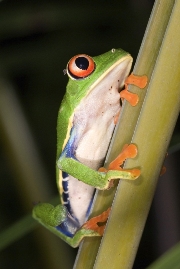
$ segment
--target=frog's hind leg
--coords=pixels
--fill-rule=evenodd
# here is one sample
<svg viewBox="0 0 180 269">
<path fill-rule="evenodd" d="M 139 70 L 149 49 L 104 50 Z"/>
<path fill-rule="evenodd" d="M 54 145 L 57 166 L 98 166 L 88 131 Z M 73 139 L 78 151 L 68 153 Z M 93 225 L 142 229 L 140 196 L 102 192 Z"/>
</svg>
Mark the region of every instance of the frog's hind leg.
<svg viewBox="0 0 180 269">
<path fill-rule="evenodd" d="M 107 220 L 108 219 L 111 208 L 109 208 L 101 214 L 97 216 L 92 218 L 85 223 L 82 227 L 84 229 L 92 230 L 98 232 L 101 237 L 103 235 L 106 223 L 105 223 Z"/>
</svg>

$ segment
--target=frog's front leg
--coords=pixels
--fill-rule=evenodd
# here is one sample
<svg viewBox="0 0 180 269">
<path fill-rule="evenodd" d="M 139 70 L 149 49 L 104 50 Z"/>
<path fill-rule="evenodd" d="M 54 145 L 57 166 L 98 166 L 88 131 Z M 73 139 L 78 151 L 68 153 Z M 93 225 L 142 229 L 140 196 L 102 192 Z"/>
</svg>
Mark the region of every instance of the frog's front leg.
<svg viewBox="0 0 180 269">
<path fill-rule="evenodd" d="M 135 145 L 131 144 L 129 145 L 124 147 L 122 151 L 114 161 L 110 163 L 108 169 L 102 168 L 101 167 L 99 171 L 96 171 L 90 168 L 73 158 L 65 157 L 64 155 L 60 156 L 60 157 L 57 163 L 58 167 L 63 171 L 69 174 L 83 182 L 94 187 L 95 188 L 103 190 L 103 189 L 107 189 L 112 186 L 112 182 L 111 181 L 115 179 L 126 179 L 133 180 L 140 176 L 140 170 L 138 169 L 134 169 L 124 170 L 119 166 L 128 158 L 134 158 L 137 154 L 137 148 Z"/>
</svg>

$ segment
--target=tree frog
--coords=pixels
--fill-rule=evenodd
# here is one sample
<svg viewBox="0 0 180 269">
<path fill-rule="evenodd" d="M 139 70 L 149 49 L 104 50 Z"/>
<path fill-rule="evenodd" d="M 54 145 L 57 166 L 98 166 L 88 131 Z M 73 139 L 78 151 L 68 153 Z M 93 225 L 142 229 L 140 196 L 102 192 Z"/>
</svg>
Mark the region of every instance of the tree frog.
<svg viewBox="0 0 180 269">
<path fill-rule="evenodd" d="M 127 170 L 123 170 L 120 166 L 126 158 L 132 158 L 136 156 L 137 152 L 136 146 L 132 144 L 126 145 L 122 151 L 113 162 L 112 161 L 107 169 L 102 167 L 121 108 L 121 100 L 127 99 L 134 107 L 138 101 L 138 95 L 128 92 L 127 87 L 128 84 L 134 84 L 141 88 L 145 88 L 147 81 L 147 76 L 137 77 L 132 74 L 128 77 L 132 63 L 132 57 L 128 53 L 121 49 L 113 49 L 99 56 L 91 57 L 85 54 L 79 54 L 70 59 L 66 68 L 66 72 L 69 77 L 66 93 L 61 104 L 58 114 L 57 129 L 57 184 L 60 194 L 62 203 L 55 207 L 46 203 L 40 203 L 35 206 L 33 210 L 33 217 L 51 231 L 73 247 L 77 247 L 84 237 L 102 236 L 105 226 L 104 222 L 107 220 L 110 209 L 95 217 L 88 220 L 91 210 L 94 197 L 95 189 L 105 190 L 113 186 L 112 181 L 115 179 L 124 179 L 135 180 L 139 175 L 141 171 L 137 169 Z M 97 225 L 102 221 L 104 225 Z"/>
</svg>

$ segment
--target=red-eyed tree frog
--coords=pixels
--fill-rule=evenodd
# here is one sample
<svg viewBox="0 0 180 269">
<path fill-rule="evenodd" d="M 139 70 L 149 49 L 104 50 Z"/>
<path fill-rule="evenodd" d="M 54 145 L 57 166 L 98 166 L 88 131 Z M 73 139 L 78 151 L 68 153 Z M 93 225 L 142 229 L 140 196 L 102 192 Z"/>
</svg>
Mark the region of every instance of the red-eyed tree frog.
<svg viewBox="0 0 180 269">
<path fill-rule="evenodd" d="M 115 179 L 125 179 L 134 180 L 139 176 L 140 170 L 136 169 L 128 170 L 124 170 L 120 167 L 126 158 L 132 158 L 136 156 L 137 152 L 136 146 L 132 144 L 126 145 L 116 159 L 110 163 L 108 170 L 102 167 L 119 114 L 121 110 L 121 100 L 127 99 L 134 107 L 138 101 L 138 96 L 127 91 L 127 84 L 133 84 L 141 88 L 145 88 L 147 81 L 147 76 L 137 77 L 132 74 L 128 77 L 132 63 L 132 57 L 126 52 L 121 49 L 113 49 L 97 57 L 91 57 L 85 54 L 79 54 L 70 59 L 67 65 L 66 72 L 69 77 L 66 93 L 59 110 L 57 125 L 57 183 L 61 198 L 62 203 L 55 207 L 50 204 L 44 203 L 40 203 L 35 206 L 33 210 L 33 217 L 43 225 L 73 247 L 77 247 L 84 237 L 102 236 L 106 224 L 98 226 L 98 223 L 107 221 L 110 209 L 95 217 L 88 220 L 94 197 L 95 189 L 105 190 L 113 186 L 112 181 Z"/>
</svg>

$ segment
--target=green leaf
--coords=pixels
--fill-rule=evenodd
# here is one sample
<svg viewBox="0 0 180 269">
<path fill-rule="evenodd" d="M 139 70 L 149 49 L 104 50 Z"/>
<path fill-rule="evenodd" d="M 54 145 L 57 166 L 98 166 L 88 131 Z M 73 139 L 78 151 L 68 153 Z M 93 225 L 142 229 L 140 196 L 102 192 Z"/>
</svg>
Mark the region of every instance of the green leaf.
<svg viewBox="0 0 180 269">
<path fill-rule="evenodd" d="M 18 221 L 8 228 L 0 233 L 0 250 L 2 250 L 13 243 L 14 242 L 21 238 L 26 234 L 30 232 L 37 226 L 38 226 L 37 222 L 32 218 L 32 215 L 28 215 Z"/>
<path fill-rule="evenodd" d="M 180 261 L 180 243 L 177 244 L 177 245 L 172 248 L 163 255 L 151 265 L 146 269 L 170 269 L 168 268 L 175 269 L 179 269 Z"/>
</svg>

